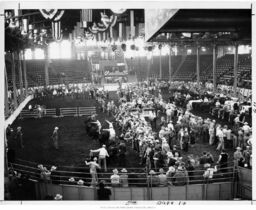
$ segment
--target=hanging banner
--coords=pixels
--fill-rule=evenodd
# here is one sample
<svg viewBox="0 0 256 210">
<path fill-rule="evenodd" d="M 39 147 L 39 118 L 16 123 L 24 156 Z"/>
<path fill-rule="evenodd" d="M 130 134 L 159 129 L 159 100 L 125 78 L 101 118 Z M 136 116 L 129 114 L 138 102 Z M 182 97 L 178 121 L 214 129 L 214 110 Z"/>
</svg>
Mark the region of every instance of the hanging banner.
<svg viewBox="0 0 256 210">
<path fill-rule="evenodd" d="M 58 10 L 59 9 L 40 9 L 41 14 L 45 17 L 43 18 L 49 19 L 53 19 L 53 17 L 57 14 Z"/>
<path fill-rule="evenodd" d="M 92 22 L 92 10 L 90 9 L 82 9 L 81 14 L 81 20 L 82 26 L 83 28 L 87 28 L 88 26 L 88 22 Z"/>
<path fill-rule="evenodd" d="M 52 22 L 52 36 L 55 41 L 61 41 L 62 39 L 61 26 L 61 22 L 59 21 L 55 22 Z"/>
</svg>

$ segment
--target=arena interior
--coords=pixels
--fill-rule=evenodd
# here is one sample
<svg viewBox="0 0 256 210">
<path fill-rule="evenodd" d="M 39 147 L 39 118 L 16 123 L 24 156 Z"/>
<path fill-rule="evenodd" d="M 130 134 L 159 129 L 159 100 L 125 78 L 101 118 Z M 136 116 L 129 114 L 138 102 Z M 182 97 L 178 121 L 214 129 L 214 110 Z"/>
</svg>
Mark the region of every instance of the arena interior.
<svg viewBox="0 0 256 210">
<path fill-rule="evenodd" d="M 251 96 L 252 92 L 251 35 L 251 9 L 89 9 L 59 10 L 55 9 L 21 10 L 5 10 L 5 60 L 4 64 L 5 90 L 5 200 L 252 200 L 252 194 L 252 128 L 252 111 Z"/>
</svg>

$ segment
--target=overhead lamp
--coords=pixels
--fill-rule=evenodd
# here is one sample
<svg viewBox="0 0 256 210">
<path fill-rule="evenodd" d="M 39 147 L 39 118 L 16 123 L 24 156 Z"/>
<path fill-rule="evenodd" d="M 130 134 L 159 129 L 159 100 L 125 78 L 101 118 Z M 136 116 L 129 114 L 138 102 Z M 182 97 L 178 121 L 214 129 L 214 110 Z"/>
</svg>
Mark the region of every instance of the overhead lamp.
<svg viewBox="0 0 256 210">
<path fill-rule="evenodd" d="M 125 12 L 127 10 L 125 9 L 111 9 L 112 12 L 116 14 L 121 14 Z"/>
</svg>

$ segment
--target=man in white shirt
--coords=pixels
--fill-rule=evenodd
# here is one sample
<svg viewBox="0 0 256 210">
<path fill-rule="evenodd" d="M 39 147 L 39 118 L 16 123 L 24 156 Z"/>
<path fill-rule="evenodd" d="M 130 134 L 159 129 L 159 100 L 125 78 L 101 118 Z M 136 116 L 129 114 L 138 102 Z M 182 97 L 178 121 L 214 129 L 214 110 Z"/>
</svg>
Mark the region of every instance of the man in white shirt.
<svg viewBox="0 0 256 210">
<path fill-rule="evenodd" d="M 220 151 L 224 149 L 224 138 L 222 137 L 224 137 L 222 128 L 220 127 L 216 129 L 216 135 L 218 138 L 219 142 L 217 147 L 216 150 L 220 150 Z"/>
<path fill-rule="evenodd" d="M 106 146 L 104 145 L 101 146 L 103 147 L 96 150 L 90 150 L 90 152 L 99 152 L 99 164 L 101 168 L 102 161 L 103 162 L 105 171 L 106 173 L 107 171 L 106 157 L 109 157 L 108 151 L 106 150 Z"/>
<path fill-rule="evenodd" d="M 116 133 L 113 127 L 113 124 L 107 120 L 105 120 L 109 125 L 109 129 L 103 129 L 104 131 L 108 131 L 109 133 L 109 141 L 114 141 L 116 136 Z"/>
<path fill-rule="evenodd" d="M 206 167 L 207 168 L 203 175 L 204 179 L 205 177 L 206 182 L 212 181 L 211 180 L 213 177 L 214 172 L 217 172 L 217 166 L 214 167 L 214 168 L 209 165 L 211 164 L 207 164 Z"/>
<path fill-rule="evenodd" d="M 250 127 L 247 122 L 245 122 L 243 128 L 242 126 L 242 130 L 243 130 L 245 135 L 250 133 L 251 128 Z"/>
<path fill-rule="evenodd" d="M 218 108 L 219 108 L 221 104 L 220 103 L 218 99 L 215 104 L 215 107 Z"/>
</svg>

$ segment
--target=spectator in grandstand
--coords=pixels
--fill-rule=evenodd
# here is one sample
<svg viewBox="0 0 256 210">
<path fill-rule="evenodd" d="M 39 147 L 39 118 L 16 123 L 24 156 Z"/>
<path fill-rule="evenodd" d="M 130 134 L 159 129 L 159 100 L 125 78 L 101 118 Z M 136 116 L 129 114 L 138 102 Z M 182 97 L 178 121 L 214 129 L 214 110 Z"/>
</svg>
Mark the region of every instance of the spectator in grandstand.
<svg viewBox="0 0 256 210">
<path fill-rule="evenodd" d="M 246 148 L 243 152 L 244 162 L 244 167 L 252 168 L 251 167 L 251 165 L 250 160 L 252 152 L 250 148 L 250 146 L 246 146 Z"/>
<path fill-rule="evenodd" d="M 228 162 L 228 157 L 229 157 L 227 152 L 225 152 L 227 151 L 223 149 L 220 154 L 219 157 L 219 158 L 217 162 L 218 165 L 219 163 L 220 171 L 221 173 L 225 173 L 227 172 Z"/>
<path fill-rule="evenodd" d="M 149 175 L 147 178 L 147 182 L 150 187 L 154 187 L 159 186 L 160 181 L 158 175 L 155 174 L 157 173 L 153 170 L 150 170 Z"/>
<path fill-rule="evenodd" d="M 113 123 L 112 123 L 107 120 L 105 120 L 109 125 L 109 129 L 103 129 L 103 131 L 108 131 L 109 133 L 109 141 L 112 142 L 110 141 L 115 141 L 116 134 L 115 130 L 113 126 Z"/>
<path fill-rule="evenodd" d="M 54 148 L 57 150 L 59 149 L 59 142 L 58 144 L 59 140 L 59 133 L 58 132 L 59 128 L 57 127 L 55 127 L 52 135 L 51 138 L 52 139 Z"/>
<path fill-rule="evenodd" d="M 190 137 L 189 136 L 188 129 L 189 128 L 185 127 L 184 132 L 184 134 L 182 142 L 183 146 L 183 150 L 186 152 L 188 152 L 189 143 Z"/>
<path fill-rule="evenodd" d="M 175 167 L 171 166 L 168 168 L 168 171 L 166 173 L 168 185 L 173 185 L 173 177 L 175 173 L 176 170 Z"/>
<path fill-rule="evenodd" d="M 96 186 L 97 182 L 98 182 L 97 169 L 97 168 L 100 169 L 100 167 L 98 163 L 97 162 L 97 157 L 95 157 L 92 159 L 94 160 L 89 162 L 85 161 L 86 166 L 87 165 L 89 165 L 90 169 L 90 173 L 92 178 L 91 181 L 91 186 Z"/>
<path fill-rule="evenodd" d="M 204 151 L 202 156 L 201 156 L 199 160 L 201 165 L 205 166 L 204 165 L 207 163 L 208 163 L 208 161 L 207 152 Z"/>
<path fill-rule="evenodd" d="M 121 171 L 120 179 L 120 183 L 122 187 L 128 187 L 128 178 L 127 171 L 124 167 Z"/>
<path fill-rule="evenodd" d="M 219 126 L 216 130 L 216 135 L 218 138 L 218 145 L 216 149 L 218 151 L 225 149 L 224 144 L 224 138 L 223 129 L 220 127 Z"/>
<path fill-rule="evenodd" d="M 214 143 L 215 135 L 215 122 L 217 121 L 214 120 L 210 123 L 209 128 L 209 145 L 212 145 Z"/>
<path fill-rule="evenodd" d="M 124 141 L 123 140 L 121 141 L 120 142 L 118 146 L 118 156 L 119 166 L 124 166 L 125 168 L 126 164 L 126 145 Z"/>
<path fill-rule="evenodd" d="M 234 165 L 237 166 L 240 164 L 238 163 L 244 160 L 244 158 L 241 151 L 242 150 L 241 147 L 237 147 L 235 152 L 234 153 Z"/>
<path fill-rule="evenodd" d="M 163 168 L 160 168 L 159 171 L 160 174 L 158 175 L 159 181 L 159 186 L 162 187 L 167 186 L 168 182 L 167 184 L 167 177 L 165 173 L 164 175 L 164 171 Z"/>
<path fill-rule="evenodd" d="M 11 140 L 11 139 L 13 135 L 13 130 L 10 124 L 9 123 L 6 129 L 6 136 L 7 140 Z"/>
<path fill-rule="evenodd" d="M 205 179 L 206 183 L 211 183 L 214 173 L 215 172 L 217 172 L 217 166 L 213 167 L 212 168 L 210 164 L 207 164 L 206 167 L 206 169 L 203 175 L 204 179 Z"/>
<path fill-rule="evenodd" d="M 213 155 L 209 152 L 208 151 L 206 155 L 207 159 L 206 157 L 206 163 L 210 163 L 210 164 L 214 163 L 214 159 Z"/>
<path fill-rule="evenodd" d="M 110 200 L 111 192 L 111 190 L 107 188 L 105 188 L 105 182 L 102 180 L 99 184 L 99 189 L 97 190 L 98 200 Z"/>
<path fill-rule="evenodd" d="M 18 127 L 17 128 L 17 132 L 15 138 L 17 141 L 21 149 L 22 148 L 23 149 L 24 148 L 23 137 L 22 127 L 20 126 Z"/>
<path fill-rule="evenodd" d="M 244 144 L 244 133 L 241 127 L 238 131 L 237 142 L 238 140 L 238 147 L 239 147 L 243 148 Z"/>
<path fill-rule="evenodd" d="M 112 174 L 110 178 L 111 182 L 111 186 L 114 187 L 119 187 L 120 185 L 120 176 L 118 174 L 118 170 L 116 169 L 113 170 L 113 176 Z"/>
<path fill-rule="evenodd" d="M 104 165 L 104 169 L 106 173 L 107 171 L 107 163 L 106 158 L 109 157 L 108 151 L 106 149 L 106 145 L 102 145 L 102 148 L 100 148 L 96 150 L 90 150 L 90 152 L 98 152 L 99 154 L 99 164 L 100 168 L 102 165 L 102 161 Z"/>
<path fill-rule="evenodd" d="M 173 185 L 178 186 L 182 186 L 188 184 L 189 180 L 188 174 L 184 166 L 180 165 L 175 172 L 174 176 L 173 177 Z"/>
<path fill-rule="evenodd" d="M 249 123 L 245 122 L 242 128 L 242 129 L 244 133 L 244 135 L 250 134 L 251 130 L 251 127 L 247 124 Z"/>
<path fill-rule="evenodd" d="M 40 178 L 45 182 L 50 182 L 51 180 L 51 171 L 50 171 L 45 167 L 41 164 L 39 165 L 38 166 L 38 167 L 40 171 Z"/>
</svg>

